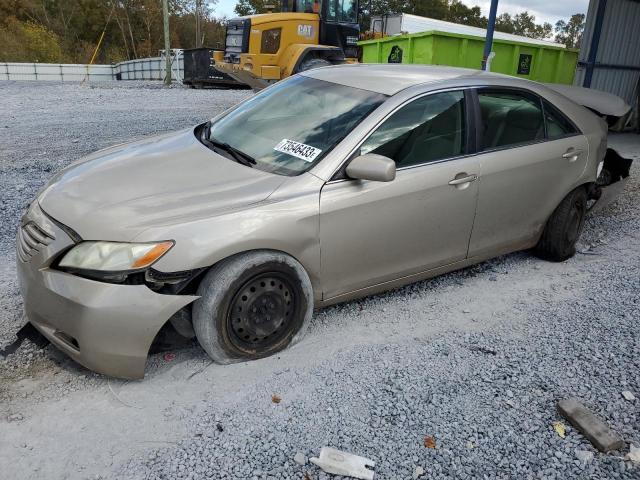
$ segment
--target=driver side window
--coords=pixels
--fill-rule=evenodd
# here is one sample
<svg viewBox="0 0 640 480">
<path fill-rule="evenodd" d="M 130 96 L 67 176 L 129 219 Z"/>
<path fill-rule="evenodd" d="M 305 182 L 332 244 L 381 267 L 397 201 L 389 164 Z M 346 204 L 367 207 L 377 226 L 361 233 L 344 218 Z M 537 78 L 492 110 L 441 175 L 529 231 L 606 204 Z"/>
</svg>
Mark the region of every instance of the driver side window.
<svg viewBox="0 0 640 480">
<path fill-rule="evenodd" d="M 398 168 L 432 162 L 465 154 L 466 144 L 465 101 L 463 91 L 456 91 L 427 95 L 404 106 L 383 123 L 361 146 L 361 155 L 373 153 L 385 156 L 394 160 Z"/>
</svg>

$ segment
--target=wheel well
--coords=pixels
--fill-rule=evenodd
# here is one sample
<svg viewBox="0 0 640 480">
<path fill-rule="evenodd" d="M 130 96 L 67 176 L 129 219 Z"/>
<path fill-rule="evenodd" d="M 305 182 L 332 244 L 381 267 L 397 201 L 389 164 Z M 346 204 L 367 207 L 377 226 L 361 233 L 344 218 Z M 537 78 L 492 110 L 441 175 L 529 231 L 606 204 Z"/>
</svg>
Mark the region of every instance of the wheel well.
<svg viewBox="0 0 640 480">
<path fill-rule="evenodd" d="M 340 49 L 318 48 L 311 48 L 304 51 L 300 56 L 293 71 L 297 73 L 301 65 L 306 61 L 312 59 L 319 59 L 326 60 L 333 64 L 339 64 L 344 62 L 344 54 Z"/>
<path fill-rule="evenodd" d="M 229 256 L 220 259 L 216 262 L 208 266 L 197 269 L 198 271 L 179 292 L 180 295 L 195 295 L 201 282 L 209 270 L 220 263 L 248 253 L 257 252 L 271 252 L 289 256 L 298 262 L 307 273 L 312 282 L 312 287 L 316 288 L 312 279 L 313 278 L 309 273 L 309 269 L 305 267 L 304 263 L 300 261 L 297 257 L 285 251 L 274 249 L 264 248 L 266 249 L 254 249 L 237 252 Z"/>
<path fill-rule="evenodd" d="M 595 182 L 586 182 L 577 186 L 565 195 L 555 207 L 544 223 L 540 231 L 541 236 L 546 226 L 556 210 L 569 195 L 576 190 L 582 188 L 586 191 L 588 199 L 590 199 L 593 191 L 597 190 Z"/>
<path fill-rule="evenodd" d="M 586 182 L 575 188 L 584 188 L 587 194 L 588 199 L 597 199 L 599 196 L 599 194 L 596 182 Z"/>
</svg>

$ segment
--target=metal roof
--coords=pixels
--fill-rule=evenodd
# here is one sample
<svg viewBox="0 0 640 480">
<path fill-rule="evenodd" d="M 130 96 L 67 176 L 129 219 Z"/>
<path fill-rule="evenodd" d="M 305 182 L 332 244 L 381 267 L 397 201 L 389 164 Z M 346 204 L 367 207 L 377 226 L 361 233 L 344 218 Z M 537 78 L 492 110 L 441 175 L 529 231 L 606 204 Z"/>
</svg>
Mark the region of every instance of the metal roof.
<svg viewBox="0 0 640 480">
<path fill-rule="evenodd" d="M 372 17 L 372 24 L 375 30 L 376 22 L 386 19 L 393 18 L 400 18 L 400 27 L 401 31 L 386 32 L 391 35 L 398 35 L 402 33 L 419 33 L 429 31 L 439 31 L 473 36 L 485 38 L 487 33 L 486 29 L 459 24 L 410 14 L 401 13 Z M 504 40 L 529 44 L 559 48 L 566 48 L 565 45 L 548 40 L 543 40 L 496 31 L 494 33 L 494 40 Z"/>
</svg>

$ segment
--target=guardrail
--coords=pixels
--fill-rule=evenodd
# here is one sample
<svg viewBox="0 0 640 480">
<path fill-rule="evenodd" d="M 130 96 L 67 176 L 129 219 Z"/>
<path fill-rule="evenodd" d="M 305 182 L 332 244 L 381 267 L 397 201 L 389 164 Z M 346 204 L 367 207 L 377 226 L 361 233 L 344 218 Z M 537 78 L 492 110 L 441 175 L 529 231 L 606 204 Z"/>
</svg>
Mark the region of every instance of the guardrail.
<svg viewBox="0 0 640 480">
<path fill-rule="evenodd" d="M 8 62 L 0 63 L 0 80 L 14 80 L 72 82 L 86 81 L 93 82 L 119 80 L 163 80 L 165 75 L 165 62 L 164 51 L 161 56 L 126 61 L 113 65 L 61 64 L 39 63 L 14 63 Z M 182 84 L 184 66 L 182 50 L 172 50 L 172 79 Z"/>
<path fill-rule="evenodd" d="M 22 80 L 55 81 L 61 82 L 70 81 L 82 81 L 86 79 L 90 81 L 110 81 L 114 79 L 113 70 L 113 65 L 93 65 L 71 64 L 24 63 L 0 63 L 0 80 Z"/>
</svg>

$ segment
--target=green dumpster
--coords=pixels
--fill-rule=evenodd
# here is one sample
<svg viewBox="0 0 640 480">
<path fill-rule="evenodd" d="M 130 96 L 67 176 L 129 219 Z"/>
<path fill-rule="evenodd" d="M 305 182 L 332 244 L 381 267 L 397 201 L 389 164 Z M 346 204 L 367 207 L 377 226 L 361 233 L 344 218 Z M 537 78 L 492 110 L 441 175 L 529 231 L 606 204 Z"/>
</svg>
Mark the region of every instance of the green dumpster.
<svg viewBox="0 0 640 480">
<path fill-rule="evenodd" d="M 484 45 L 484 38 L 475 36 L 439 31 L 429 31 L 420 33 L 361 41 L 363 63 L 398 63 L 444 65 L 479 69 L 483 55 Z M 496 54 L 491 63 L 491 71 L 510 75 L 546 83 L 572 84 L 578 59 L 578 50 L 508 40 L 494 39 L 492 51 Z"/>
</svg>

